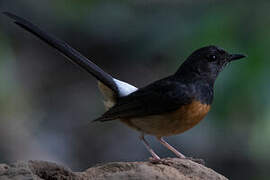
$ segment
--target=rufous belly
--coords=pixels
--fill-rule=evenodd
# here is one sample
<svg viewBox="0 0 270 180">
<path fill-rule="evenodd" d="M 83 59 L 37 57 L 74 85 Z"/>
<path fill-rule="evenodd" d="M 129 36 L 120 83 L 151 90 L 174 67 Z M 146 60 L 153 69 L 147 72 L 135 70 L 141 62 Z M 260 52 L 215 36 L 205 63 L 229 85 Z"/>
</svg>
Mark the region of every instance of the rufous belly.
<svg viewBox="0 0 270 180">
<path fill-rule="evenodd" d="M 126 124 L 130 127 L 142 132 L 160 137 L 173 135 L 181 133 L 193 127 L 197 124 L 206 116 L 210 109 L 210 105 L 200 103 L 199 101 L 193 101 L 193 102 L 187 105 L 182 106 L 177 110 L 173 112 L 167 113 L 160 115 L 154 115 L 142 117 L 125 119 L 119 119 L 124 123 Z"/>
</svg>

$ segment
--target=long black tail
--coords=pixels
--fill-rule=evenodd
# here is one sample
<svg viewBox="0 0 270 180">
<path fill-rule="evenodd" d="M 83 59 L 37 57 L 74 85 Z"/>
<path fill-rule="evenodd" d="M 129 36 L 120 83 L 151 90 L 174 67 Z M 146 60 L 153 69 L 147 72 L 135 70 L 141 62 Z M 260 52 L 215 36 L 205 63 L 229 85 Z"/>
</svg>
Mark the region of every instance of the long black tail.
<svg viewBox="0 0 270 180">
<path fill-rule="evenodd" d="M 3 12 L 3 15 L 4 14 L 14 20 L 16 20 L 13 22 L 27 31 L 35 35 L 45 42 L 49 45 L 56 49 L 63 55 L 68 58 L 72 62 L 78 65 L 103 83 L 114 91 L 117 95 L 119 94 L 117 85 L 116 84 L 111 75 L 110 75 L 102 70 L 102 69 L 92 62 L 87 58 L 63 41 L 51 35 L 40 29 L 40 28 L 28 21 L 11 13 L 7 12 Z"/>
</svg>

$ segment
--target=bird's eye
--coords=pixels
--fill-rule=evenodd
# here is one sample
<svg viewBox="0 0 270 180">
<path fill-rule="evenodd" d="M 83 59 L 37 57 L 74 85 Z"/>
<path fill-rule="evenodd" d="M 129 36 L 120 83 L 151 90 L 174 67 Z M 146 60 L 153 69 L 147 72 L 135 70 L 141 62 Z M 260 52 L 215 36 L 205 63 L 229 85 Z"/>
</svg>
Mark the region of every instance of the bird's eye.
<svg viewBox="0 0 270 180">
<path fill-rule="evenodd" d="M 217 57 L 216 55 L 209 55 L 207 59 L 209 60 L 207 61 L 214 61 L 218 58 Z"/>
</svg>

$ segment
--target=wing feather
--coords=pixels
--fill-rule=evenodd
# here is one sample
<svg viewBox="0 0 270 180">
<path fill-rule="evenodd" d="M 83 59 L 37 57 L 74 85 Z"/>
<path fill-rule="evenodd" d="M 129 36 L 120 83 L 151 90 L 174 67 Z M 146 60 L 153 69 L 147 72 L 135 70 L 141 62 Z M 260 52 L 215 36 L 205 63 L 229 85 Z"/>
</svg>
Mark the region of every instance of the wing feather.
<svg viewBox="0 0 270 180">
<path fill-rule="evenodd" d="M 192 101 L 192 92 L 190 92 L 190 88 L 185 84 L 173 81 L 170 81 L 170 77 L 169 79 L 163 80 L 158 81 L 129 95 L 118 99 L 117 103 L 110 109 L 106 112 L 99 118 L 94 121 L 105 121 L 117 119 L 122 118 L 128 118 L 144 116 L 159 114 L 168 112 L 176 110 L 183 105 L 188 104 Z"/>
</svg>

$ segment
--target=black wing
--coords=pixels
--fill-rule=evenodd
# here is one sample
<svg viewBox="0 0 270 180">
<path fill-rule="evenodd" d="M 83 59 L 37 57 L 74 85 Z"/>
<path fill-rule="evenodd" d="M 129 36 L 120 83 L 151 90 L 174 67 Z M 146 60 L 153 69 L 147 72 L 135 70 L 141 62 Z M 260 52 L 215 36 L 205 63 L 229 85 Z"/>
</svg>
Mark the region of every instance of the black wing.
<svg viewBox="0 0 270 180">
<path fill-rule="evenodd" d="M 61 54 L 62 54 L 74 63 L 78 65 L 96 78 L 102 82 L 110 88 L 117 94 L 119 94 L 117 85 L 115 83 L 112 77 L 112 76 L 105 72 L 103 70 L 80 53 L 74 49 L 66 43 L 40 29 L 40 28 L 28 21 L 11 13 L 7 12 L 2 13 L 6 15 L 15 21 L 14 23 L 31 33 L 38 37 L 49 45 L 61 52 Z"/>
<path fill-rule="evenodd" d="M 177 109 L 183 105 L 191 103 L 193 95 L 190 88 L 186 85 L 182 83 L 171 81 L 170 78 L 168 78 L 158 81 L 129 95 L 125 97 L 120 98 L 115 106 L 110 109 L 99 118 L 94 121 L 106 121 L 121 118 L 139 117 L 144 116 L 160 114 L 177 110 Z"/>
</svg>

